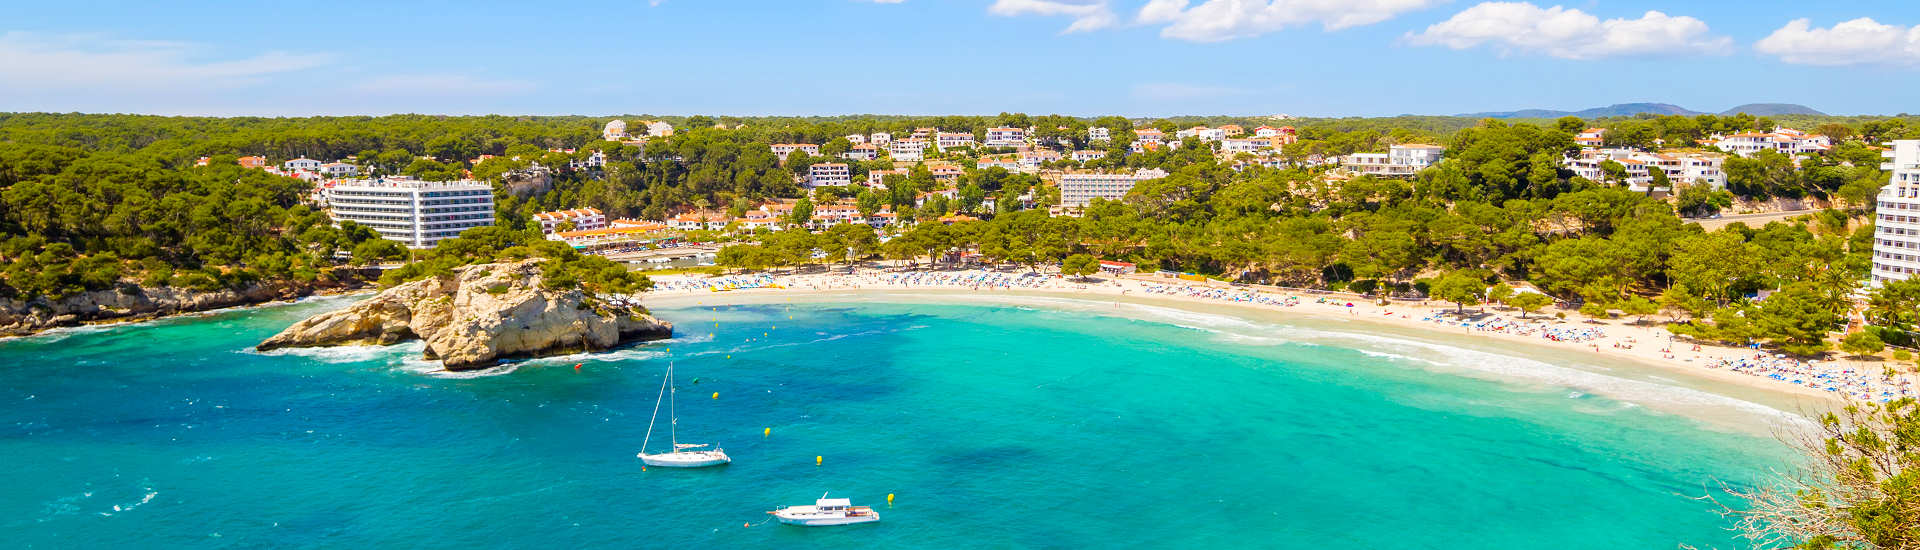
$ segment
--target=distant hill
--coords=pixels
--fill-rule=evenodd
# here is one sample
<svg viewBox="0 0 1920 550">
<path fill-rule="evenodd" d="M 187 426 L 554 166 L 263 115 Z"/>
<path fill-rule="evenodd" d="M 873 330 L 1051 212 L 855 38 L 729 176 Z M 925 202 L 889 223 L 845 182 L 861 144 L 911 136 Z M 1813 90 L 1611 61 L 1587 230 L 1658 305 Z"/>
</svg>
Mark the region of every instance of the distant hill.
<svg viewBox="0 0 1920 550">
<path fill-rule="evenodd" d="M 1567 116 L 1574 116 L 1586 119 L 1616 116 L 1631 116 L 1643 113 L 1649 113 L 1663 115 L 1693 115 L 1702 113 L 1674 105 L 1662 103 L 1624 103 L 1608 106 L 1575 111 L 1536 109 L 1502 112 L 1488 112 L 1463 114 L 1457 116 L 1477 118 L 1557 118 Z"/>
<path fill-rule="evenodd" d="M 1542 109 L 1530 109 L 1514 111 L 1470 113 L 1455 115 L 1460 117 L 1481 118 L 1539 118 L 1546 119 L 1573 116 L 1585 119 L 1608 117 L 1633 116 L 1644 113 L 1660 115 L 1697 115 L 1706 113 L 1664 103 L 1624 103 L 1609 106 L 1573 111 Z M 1724 116 L 1745 113 L 1755 116 L 1803 115 L 1825 116 L 1824 113 L 1802 105 L 1779 103 L 1753 103 L 1732 108 L 1717 114 Z"/>
<path fill-rule="evenodd" d="M 1722 117 L 1742 113 L 1758 116 L 1803 115 L 1823 116 L 1827 114 L 1803 105 L 1779 103 L 1752 103 L 1738 106 L 1719 113 Z"/>
</svg>

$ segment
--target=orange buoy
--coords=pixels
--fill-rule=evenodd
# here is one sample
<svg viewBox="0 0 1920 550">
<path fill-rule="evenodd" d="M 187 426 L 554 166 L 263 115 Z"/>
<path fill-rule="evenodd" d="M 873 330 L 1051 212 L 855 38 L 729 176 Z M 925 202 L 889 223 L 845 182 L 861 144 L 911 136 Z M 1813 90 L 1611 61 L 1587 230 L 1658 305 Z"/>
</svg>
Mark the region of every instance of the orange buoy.
<svg viewBox="0 0 1920 550">
<path fill-rule="evenodd" d="M 770 433 L 771 429 L 769 426 L 769 428 L 765 428 L 763 431 L 763 437 L 770 437 Z"/>
</svg>

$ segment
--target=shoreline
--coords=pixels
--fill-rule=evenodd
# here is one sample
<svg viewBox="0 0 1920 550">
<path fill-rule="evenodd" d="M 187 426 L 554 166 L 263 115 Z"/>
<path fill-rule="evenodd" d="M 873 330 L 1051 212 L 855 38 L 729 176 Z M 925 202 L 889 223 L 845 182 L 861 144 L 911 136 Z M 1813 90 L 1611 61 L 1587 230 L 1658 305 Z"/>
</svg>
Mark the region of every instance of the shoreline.
<svg viewBox="0 0 1920 550">
<path fill-rule="evenodd" d="M 231 311 L 291 305 L 315 299 L 377 293 L 377 289 L 370 286 L 317 289 L 309 293 L 291 298 L 276 298 L 260 301 L 228 305 L 204 309 L 161 312 L 153 312 L 115 317 L 85 320 L 72 324 L 41 327 L 29 332 L 0 334 L 0 341 L 38 337 L 68 331 L 109 328 L 185 318 L 203 317 Z"/>
<path fill-rule="evenodd" d="M 1645 370 L 1645 377 L 1628 379 L 1686 388 L 1750 402 L 1767 402 L 1763 406 L 1806 417 L 1848 401 L 1838 393 L 1709 364 L 1748 362 L 1765 352 L 1672 339 L 1661 324 L 1635 325 L 1624 319 L 1580 321 L 1535 314 L 1523 321 L 1535 330 L 1525 333 L 1474 326 L 1499 321 L 1517 324 L 1522 321 L 1499 309 L 1466 309 L 1473 322 L 1457 318 L 1452 305 L 1400 303 L 1382 306 L 1363 301 L 1332 300 L 1322 303 L 1317 295 L 1195 284 L 1180 280 L 1139 277 L 1109 277 L 1081 282 L 1050 275 L 1028 278 L 1033 286 L 903 285 L 886 279 L 905 276 L 976 275 L 984 271 L 887 272 L 864 268 L 855 272 L 711 277 L 672 275 L 656 278 L 657 288 L 640 296 L 649 307 L 760 302 L 785 297 L 817 298 L 846 293 L 866 297 L 922 295 L 982 299 L 1003 303 L 1018 297 L 1057 298 L 1154 306 L 1173 306 L 1182 310 L 1266 321 L 1306 320 L 1325 323 L 1358 322 L 1366 327 L 1388 329 L 1397 336 L 1418 342 L 1436 338 L 1449 344 L 1468 343 L 1556 365 L 1569 362 L 1595 365 L 1604 372 L 1616 360 Z M 1540 336 L 1546 330 L 1596 332 L 1590 339 L 1555 340 Z M 774 284 L 715 292 L 706 285 L 725 281 Z M 1818 362 L 1810 367 L 1848 372 L 1868 369 L 1860 365 L 1838 362 Z M 1658 374 L 1678 375 L 1691 381 L 1674 380 Z M 1911 375 L 1901 375 L 1897 380 L 1911 384 Z"/>
</svg>

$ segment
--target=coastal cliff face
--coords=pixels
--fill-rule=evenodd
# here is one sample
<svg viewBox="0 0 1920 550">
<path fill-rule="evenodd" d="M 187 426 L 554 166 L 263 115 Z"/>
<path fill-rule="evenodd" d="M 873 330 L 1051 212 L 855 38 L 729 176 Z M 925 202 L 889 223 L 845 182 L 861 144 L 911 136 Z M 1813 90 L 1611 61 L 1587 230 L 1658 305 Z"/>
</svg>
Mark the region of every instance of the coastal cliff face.
<svg viewBox="0 0 1920 550">
<path fill-rule="evenodd" d="M 129 321 L 298 298 L 320 292 L 352 290 L 368 286 L 362 273 L 346 270 L 336 270 L 335 278 L 313 282 L 271 282 L 255 284 L 239 290 L 202 291 L 177 287 L 148 288 L 129 285 L 123 288 L 85 292 L 56 299 L 42 297 L 26 300 L 0 297 L 0 336 L 25 335 L 60 326 L 71 326 L 92 322 Z"/>
<path fill-rule="evenodd" d="M 413 339 L 425 340 L 425 358 L 440 360 L 449 371 L 485 368 L 500 358 L 602 350 L 630 341 L 668 338 L 672 333 L 672 324 L 655 318 L 637 304 L 612 302 L 591 296 L 578 289 L 559 291 L 542 288 L 541 258 L 516 262 L 475 265 L 457 268 L 452 275 L 423 279 L 395 286 L 349 308 L 308 318 L 256 346 L 261 349 L 359 344 L 388 344 Z"/>
</svg>

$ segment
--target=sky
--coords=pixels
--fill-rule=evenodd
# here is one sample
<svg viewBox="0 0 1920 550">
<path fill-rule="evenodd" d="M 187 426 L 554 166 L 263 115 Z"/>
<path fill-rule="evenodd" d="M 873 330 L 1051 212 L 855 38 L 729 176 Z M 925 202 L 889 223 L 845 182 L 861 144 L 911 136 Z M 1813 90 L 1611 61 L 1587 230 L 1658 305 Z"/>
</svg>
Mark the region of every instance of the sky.
<svg viewBox="0 0 1920 550">
<path fill-rule="evenodd" d="M 377 115 L 394 113 L 549 115 L 655 115 L 1029 114 L 1385 116 L 1546 108 L 1574 110 L 1625 102 L 1664 102 L 1706 112 L 1754 102 L 1800 103 L 1832 114 L 1893 114 L 1912 111 L 1920 88 L 1920 1 L 1699 0 L 1695 1 L 1581 0 L 1559 3 L 1444 0 L 630 0 L 619 2 L 356 2 L 300 3 L 34 2 L 11 6 L 0 20 L 0 111 L 94 112 L 234 116 Z"/>
</svg>

